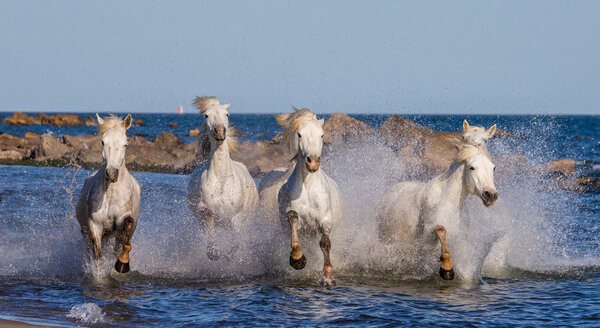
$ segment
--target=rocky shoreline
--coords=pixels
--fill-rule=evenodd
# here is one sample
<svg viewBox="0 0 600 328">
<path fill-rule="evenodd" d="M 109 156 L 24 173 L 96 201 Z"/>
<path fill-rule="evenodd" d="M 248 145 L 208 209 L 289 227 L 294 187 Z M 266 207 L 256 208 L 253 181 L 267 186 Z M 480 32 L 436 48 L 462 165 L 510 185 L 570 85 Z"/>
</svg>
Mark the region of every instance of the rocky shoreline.
<svg viewBox="0 0 600 328">
<path fill-rule="evenodd" d="M 448 136 L 459 136 L 455 133 L 441 132 L 428 128 L 396 115 L 390 116 L 378 129 L 342 113 L 336 113 L 331 115 L 324 125 L 326 151 L 335 151 L 353 145 L 358 147 L 376 143 L 389 147 L 406 169 L 411 178 L 424 179 L 444 171 L 453 160 L 455 153 L 455 149 L 448 140 Z M 22 165 L 97 168 L 102 162 L 100 137 L 94 135 L 73 136 L 67 135 L 59 137 L 48 134 L 38 135 L 29 131 L 23 138 L 0 133 L 0 164 L 9 165 Z M 126 159 L 128 168 L 133 171 L 142 171 L 187 174 L 193 171 L 194 167 L 205 160 L 199 151 L 197 141 L 185 143 L 171 133 L 164 132 L 151 141 L 138 136 L 130 136 Z M 597 191 L 600 186 L 598 179 L 576 175 L 576 161 L 569 159 L 560 159 L 539 167 L 532 167 L 522 155 L 495 157 L 501 173 L 526 167 L 528 174 L 541 174 L 552 181 L 552 185 L 564 189 L 580 192 Z M 276 167 L 286 166 L 289 161 L 285 146 L 281 144 L 279 134 L 272 140 L 262 140 L 254 143 L 249 141 L 241 143 L 238 151 L 232 154 L 232 158 L 245 164 L 254 177 L 260 177 Z M 34 118 L 22 113 L 16 113 L 4 120 L 3 124 L 18 124 L 22 125 L 35 124 L 78 124 L 95 125 L 95 118 L 82 119 L 73 114 L 59 114 L 52 116 L 41 114 Z M 508 132 L 499 131 L 496 137 L 512 137 Z M 515 168 L 515 162 L 519 162 L 519 167 Z"/>
</svg>

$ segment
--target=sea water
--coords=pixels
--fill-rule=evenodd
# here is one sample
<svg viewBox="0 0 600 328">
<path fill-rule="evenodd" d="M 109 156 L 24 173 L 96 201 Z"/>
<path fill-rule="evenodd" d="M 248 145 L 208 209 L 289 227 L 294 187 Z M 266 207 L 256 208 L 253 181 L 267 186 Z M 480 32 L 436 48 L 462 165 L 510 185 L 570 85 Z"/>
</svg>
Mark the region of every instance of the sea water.
<svg viewBox="0 0 600 328">
<path fill-rule="evenodd" d="M 186 188 L 190 176 L 132 172 L 143 188 L 139 224 L 132 240 L 131 273 L 119 274 L 112 270 L 116 256 L 108 251 L 99 263 L 92 262 L 84 246 L 73 209 L 80 189 L 90 171 L 74 168 L 0 166 L 0 317 L 68 326 L 143 326 L 154 327 L 203 326 L 372 326 L 376 325 L 505 326 L 600 325 L 600 194 L 592 193 L 581 194 L 548 187 L 548 180 L 536 173 L 536 168 L 551 159 L 576 158 L 580 175 L 600 177 L 600 118 L 587 116 L 410 116 L 406 117 L 437 130 L 460 131 L 464 117 L 476 125 L 498 124 L 498 128 L 511 132 L 512 138 L 493 138 L 488 145 L 493 158 L 509 154 L 523 154 L 529 163 L 520 170 L 496 173 L 496 184 L 500 197 L 495 205 L 486 209 L 477 198 L 469 197 L 465 205 L 461 237 L 449 241 L 458 278 L 451 282 L 443 281 L 437 275 L 437 259 L 420 257 L 416 251 L 379 242 L 374 218 L 376 202 L 392 184 L 408 178 L 392 151 L 376 139 L 333 149 L 323 155 L 322 169 L 337 181 L 344 198 L 344 221 L 332 234 L 332 259 L 337 286 L 331 289 L 319 286 L 323 259 L 318 244 L 302 244 L 309 262 L 304 270 L 296 271 L 288 266 L 289 239 L 279 228 L 256 223 L 246 226 L 240 235 L 219 229 L 218 246 L 229 250 L 226 260 L 212 261 L 206 256 L 207 236 L 186 206 Z M 140 133 L 150 140 L 166 129 L 188 142 L 187 131 L 202 126 L 203 119 L 197 115 L 134 114 L 147 122 L 145 127 L 132 127 L 131 133 Z M 271 138 L 279 131 L 271 115 L 232 115 L 231 121 L 252 141 Z M 0 125 L 0 131 L 20 136 L 27 132 L 79 135 L 95 133 L 95 127 L 14 126 Z M 388 115 L 353 115 L 377 128 Z M 167 128 L 169 122 L 178 122 L 178 128 Z"/>
</svg>

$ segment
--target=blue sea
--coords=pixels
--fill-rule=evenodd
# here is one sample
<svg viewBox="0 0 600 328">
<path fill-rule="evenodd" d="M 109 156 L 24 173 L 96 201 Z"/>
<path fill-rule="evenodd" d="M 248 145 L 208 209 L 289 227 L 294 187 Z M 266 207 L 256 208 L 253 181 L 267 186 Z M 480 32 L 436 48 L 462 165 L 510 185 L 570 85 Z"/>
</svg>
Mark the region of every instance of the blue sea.
<svg viewBox="0 0 600 328">
<path fill-rule="evenodd" d="M 75 168 L 12 166 L 0 167 L 0 318 L 53 326 L 131 327 L 258 326 L 413 326 L 472 327 L 541 326 L 600 327 L 600 193 L 577 193 L 552 187 L 548 179 L 537 172 L 540 165 L 559 158 L 576 159 L 576 175 L 600 178 L 600 118 L 595 116 L 400 115 L 437 130 L 460 132 L 465 117 L 471 124 L 489 126 L 493 124 L 512 134 L 511 138 L 493 137 L 488 146 L 494 159 L 519 154 L 520 162 L 497 166 L 496 184 L 500 197 L 496 205 L 485 209 L 474 197 L 468 198 L 461 219 L 462 235 L 449 243 L 459 278 L 449 282 L 437 277 L 437 259 L 422 259 L 407 250 L 378 242 L 375 221 L 375 203 L 393 183 L 407 179 L 392 150 L 376 142 L 331 151 L 323 156 L 322 168 L 338 183 L 344 199 L 344 221 L 332 235 L 332 260 L 337 287 L 320 287 L 322 256 L 317 243 L 305 243 L 308 265 L 298 272 L 288 266 L 289 240 L 280 231 L 257 222 L 249 225 L 239 235 L 229 231 L 217 231 L 221 247 L 232 247 L 229 258 L 211 262 L 206 255 L 206 234 L 187 208 L 186 193 L 189 175 L 132 172 L 143 188 L 139 224 L 132 240 L 131 273 L 119 274 L 112 269 L 115 257 L 109 254 L 96 266 L 85 251 L 73 208 L 84 179 L 92 172 Z M 133 114 L 146 122 L 146 126 L 134 126 L 127 132 L 152 139 L 165 130 L 190 143 L 189 130 L 202 127 L 203 118 L 196 114 Z M 231 114 L 232 124 L 245 133 L 244 140 L 271 139 L 279 130 L 272 115 Z M 95 126 L 58 127 L 49 125 L 11 126 L 0 124 L 0 132 L 22 136 L 28 131 L 61 135 L 96 134 Z M 390 115 L 351 115 L 377 128 Z M 11 114 L 0 112 L 0 120 Z M 166 126 L 175 121 L 178 127 Z"/>
</svg>

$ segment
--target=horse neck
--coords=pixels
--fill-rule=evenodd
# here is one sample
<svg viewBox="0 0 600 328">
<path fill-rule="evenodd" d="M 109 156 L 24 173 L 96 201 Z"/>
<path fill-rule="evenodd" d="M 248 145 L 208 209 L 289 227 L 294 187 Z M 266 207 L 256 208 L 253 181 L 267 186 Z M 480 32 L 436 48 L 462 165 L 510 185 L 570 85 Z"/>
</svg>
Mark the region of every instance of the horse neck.
<svg viewBox="0 0 600 328">
<path fill-rule="evenodd" d="M 209 157 L 209 171 L 219 176 L 227 175 L 232 169 L 232 162 L 229 152 L 228 146 L 227 137 L 222 142 L 218 142 L 212 138 L 210 138 L 211 147 L 211 151 Z"/>
<path fill-rule="evenodd" d="M 292 176 L 295 183 L 301 184 L 305 184 L 311 180 L 317 173 L 321 172 L 321 168 L 316 172 L 312 173 L 308 171 L 306 167 L 300 159 L 302 157 L 299 151 L 296 156 L 293 160 L 294 164 Z"/>
<path fill-rule="evenodd" d="M 465 164 L 461 162 L 459 163 L 454 163 L 449 167 L 447 171 L 440 176 L 442 187 L 442 203 L 452 205 L 460 214 L 462 211 L 464 202 L 468 194 L 466 186 L 466 180 L 464 176 L 465 170 Z"/>
</svg>

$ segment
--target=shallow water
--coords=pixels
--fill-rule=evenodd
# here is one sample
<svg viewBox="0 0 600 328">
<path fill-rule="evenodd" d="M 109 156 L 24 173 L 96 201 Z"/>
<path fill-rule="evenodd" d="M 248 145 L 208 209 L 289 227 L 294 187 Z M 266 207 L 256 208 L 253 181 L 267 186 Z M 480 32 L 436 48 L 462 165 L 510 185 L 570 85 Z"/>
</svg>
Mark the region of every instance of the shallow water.
<svg viewBox="0 0 600 328">
<path fill-rule="evenodd" d="M 213 262 L 206 257 L 206 236 L 186 207 L 185 192 L 189 176 L 133 172 L 142 187 L 141 221 L 133 237 L 132 272 L 122 275 L 111 270 L 115 257 L 109 253 L 96 268 L 85 253 L 74 211 L 77 193 L 89 171 L 63 168 L 0 166 L 0 313 L 2 317 L 69 326 L 240 326 L 325 325 L 348 326 L 398 325 L 483 326 L 539 326 L 543 325 L 596 326 L 600 323 L 600 196 L 596 194 L 579 194 L 543 188 L 544 179 L 522 175 L 498 176 L 497 183 L 501 198 L 494 207 L 484 208 L 478 200 L 469 198 L 463 215 L 465 233 L 450 242 L 459 279 L 448 283 L 438 278 L 436 258 L 421 258 L 409 250 L 383 244 L 378 241 L 373 220 L 374 203 L 391 183 L 403 180 L 403 168 L 397 164 L 389 150 L 374 142 L 367 147 L 351 147 L 324 156 L 323 169 L 337 181 L 344 196 L 345 213 L 344 222 L 332 235 L 332 259 L 338 286 L 333 288 L 319 287 L 321 256 L 317 243 L 306 243 L 307 267 L 301 271 L 293 271 L 287 263 L 289 242 L 277 229 L 257 223 L 249 225 L 241 236 L 219 230 L 220 247 L 231 249 L 228 260 Z M 582 161 L 581 174 L 598 176 L 599 149 L 599 119 L 591 117 L 485 117 L 472 122 L 488 126 L 495 122 L 519 137 L 512 139 L 493 139 L 489 151 L 495 156 L 517 152 L 525 154 L 533 163 L 564 157 L 572 157 Z M 461 123 L 459 117 L 418 117 L 423 122 L 438 129 Z M 378 116 L 370 116 L 365 119 L 376 126 L 383 119 Z M 266 117 L 251 117 L 256 122 L 271 120 Z"/>
</svg>

